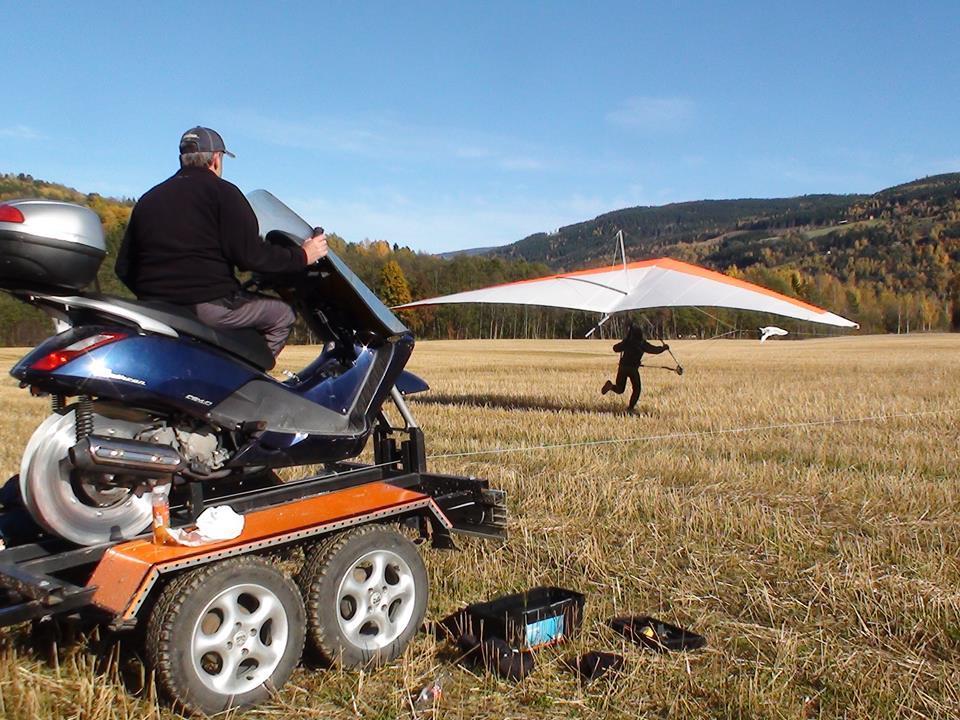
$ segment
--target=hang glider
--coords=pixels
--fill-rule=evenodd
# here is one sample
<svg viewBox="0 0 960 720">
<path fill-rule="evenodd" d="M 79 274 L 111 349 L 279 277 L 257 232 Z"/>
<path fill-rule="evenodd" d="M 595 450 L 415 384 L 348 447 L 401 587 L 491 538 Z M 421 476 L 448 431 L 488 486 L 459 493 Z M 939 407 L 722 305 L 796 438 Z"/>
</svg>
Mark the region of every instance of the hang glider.
<svg viewBox="0 0 960 720">
<path fill-rule="evenodd" d="M 788 335 L 788 331 L 784 329 L 775 326 L 759 327 L 760 339 L 759 337 L 761 343 L 767 340 L 768 338 L 778 336 L 784 336 Z"/>
<path fill-rule="evenodd" d="M 767 313 L 839 327 L 858 328 L 858 324 L 826 310 L 757 285 L 694 265 L 667 258 L 661 258 L 560 274 L 504 284 L 412 302 L 398 307 L 403 309 L 421 306 L 455 303 L 489 303 L 531 305 L 591 311 L 603 314 L 603 321 L 618 312 L 658 308 L 691 306 L 729 308 Z"/>
</svg>

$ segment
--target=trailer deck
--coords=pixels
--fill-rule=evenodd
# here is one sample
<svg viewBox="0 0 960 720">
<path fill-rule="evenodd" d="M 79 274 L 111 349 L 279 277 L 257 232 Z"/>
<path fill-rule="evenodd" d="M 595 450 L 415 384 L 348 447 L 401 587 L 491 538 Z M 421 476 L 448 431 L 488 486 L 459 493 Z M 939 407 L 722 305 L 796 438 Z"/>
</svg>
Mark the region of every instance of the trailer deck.
<svg viewBox="0 0 960 720">
<path fill-rule="evenodd" d="M 377 464 L 340 463 L 330 466 L 324 474 L 263 488 L 251 480 L 252 489 L 190 483 L 180 494 L 186 500 L 170 508 L 173 527 L 189 526 L 206 506 L 226 504 L 245 517 L 244 531 L 238 538 L 193 547 L 155 544 L 149 532 L 134 539 L 81 548 L 50 535 L 0 551 L 0 627 L 58 614 L 82 611 L 97 614 L 116 630 L 134 626 L 144 601 L 160 576 L 225 558 L 297 543 L 365 523 L 417 518 L 421 534 L 439 548 L 454 548 L 451 532 L 503 540 L 506 536 L 506 495 L 478 478 L 406 470 L 411 466 L 423 469 L 422 446 L 415 436 L 398 447 L 391 437 L 378 437 Z"/>
</svg>

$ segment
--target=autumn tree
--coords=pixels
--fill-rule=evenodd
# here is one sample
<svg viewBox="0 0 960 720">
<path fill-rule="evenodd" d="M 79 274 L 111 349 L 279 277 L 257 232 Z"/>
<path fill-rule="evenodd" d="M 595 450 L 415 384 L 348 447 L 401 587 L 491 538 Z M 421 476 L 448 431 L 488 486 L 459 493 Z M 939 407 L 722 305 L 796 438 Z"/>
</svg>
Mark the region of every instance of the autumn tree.
<svg viewBox="0 0 960 720">
<path fill-rule="evenodd" d="M 379 282 L 379 296 L 389 308 L 411 302 L 412 298 L 409 284 L 403 271 L 398 262 L 391 259 L 386 262 L 381 270 Z M 418 324 L 419 318 L 416 314 L 403 311 L 398 311 L 399 318 L 415 332 L 419 330 Z"/>
<path fill-rule="evenodd" d="M 954 277 L 950 287 L 951 317 L 951 329 L 954 331 L 960 331 L 960 273 L 957 273 Z"/>
<path fill-rule="evenodd" d="M 399 264 L 394 259 L 385 263 L 381 272 L 379 286 L 381 299 L 390 307 L 410 302 L 412 298 L 408 282 Z"/>
</svg>

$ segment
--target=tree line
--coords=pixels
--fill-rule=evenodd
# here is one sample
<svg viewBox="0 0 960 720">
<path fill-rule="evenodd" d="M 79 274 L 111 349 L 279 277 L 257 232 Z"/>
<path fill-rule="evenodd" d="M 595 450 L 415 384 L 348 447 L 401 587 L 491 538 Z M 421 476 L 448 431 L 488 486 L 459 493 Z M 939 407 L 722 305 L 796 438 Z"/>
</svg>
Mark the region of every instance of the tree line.
<svg viewBox="0 0 960 720">
<path fill-rule="evenodd" d="M 537 252 L 517 252 L 520 243 L 483 254 L 459 254 L 449 258 L 418 252 L 381 240 L 351 242 L 331 233 L 329 245 L 389 307 L 424 298 L 540 276 L 563 270 L 610 264 L 616 225 L 632 213 L 644 218 L 642 238 L 634 226 L 627 232 L 633 260 L 663 255 L 709 267 L 820 306 L 858 322 L 863 332 L 911 332 L 960 328 L 960 277 L 955 269 L 960 258 L 960 174 L 909 184 L 870 196 L 821 196 L 769 201 L 709 201 L 610 213 L 569 233 L 534 236 Z M 398 312 L 401 318 L 420 338 L 580 338 L 598 322 L 596 314 L 556 309 L 499 305 L 442 305 Z M 24 175 L 1 174 L 0 199 L 40 196 L 90 206 L 103 221 L 108 253 L 96 279 L 101 292 L 127 297 L 131 294 L 114 275 L 113 263 L 134 202 L 86 194 Z M 719 309 L 684 308 L 643 313 L 650 330 L 665 337 L 745 336 L 761 325 L 775 323 L 798 335 L 834 331 L 774 317 Z M 31 345 L 49 335 L 50 323 L 41 312 L 0 294 L 0 344 Z M 315 341 L 301 324 L 292 337 L 293 342 Z M 600 329 L 601 336 L 621 332 L 618 320 Z M 571 255 L 562 249 L 578 239 L 586 247 Z M 575 256 L 583 264 L 566 265 Z"/>
</svg>

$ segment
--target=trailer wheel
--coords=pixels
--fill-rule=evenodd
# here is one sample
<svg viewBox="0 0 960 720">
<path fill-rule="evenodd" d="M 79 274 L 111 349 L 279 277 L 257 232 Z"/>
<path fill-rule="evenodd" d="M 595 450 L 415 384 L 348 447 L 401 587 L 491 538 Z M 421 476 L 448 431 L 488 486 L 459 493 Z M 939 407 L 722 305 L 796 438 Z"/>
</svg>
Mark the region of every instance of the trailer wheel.
<svg viewBox="0 0 960 720">
<path fill-rule="evenodd" d="M 425 613 L 429 589 L 425 566 L 415 546 L 395 529 L 379 525 L 367 525 L 335 535 L 309 552 L 298 580 L 304 595 L 308 620 L 308 636 L 312 647 L 327 662 L 350 668 L 370 664 L 378 666 L 388 663 L 402 653 L 421 625 Z"/>
<path fill-rule="evenodd" d="M 146 638 L 147 659 L 154 671 L 158 687 L 172 702 L 191 712 L 216 713 L 230 708 L 253 705 L 264 700 L 286 682 L 299 661 L 304 643 L 305 612 L 302 600 L 294 582 L 264 560 L 251 556 L 222 561 L 185 574 L 168 585 L 159 597 L 148 622 Z"/>
</svg>

